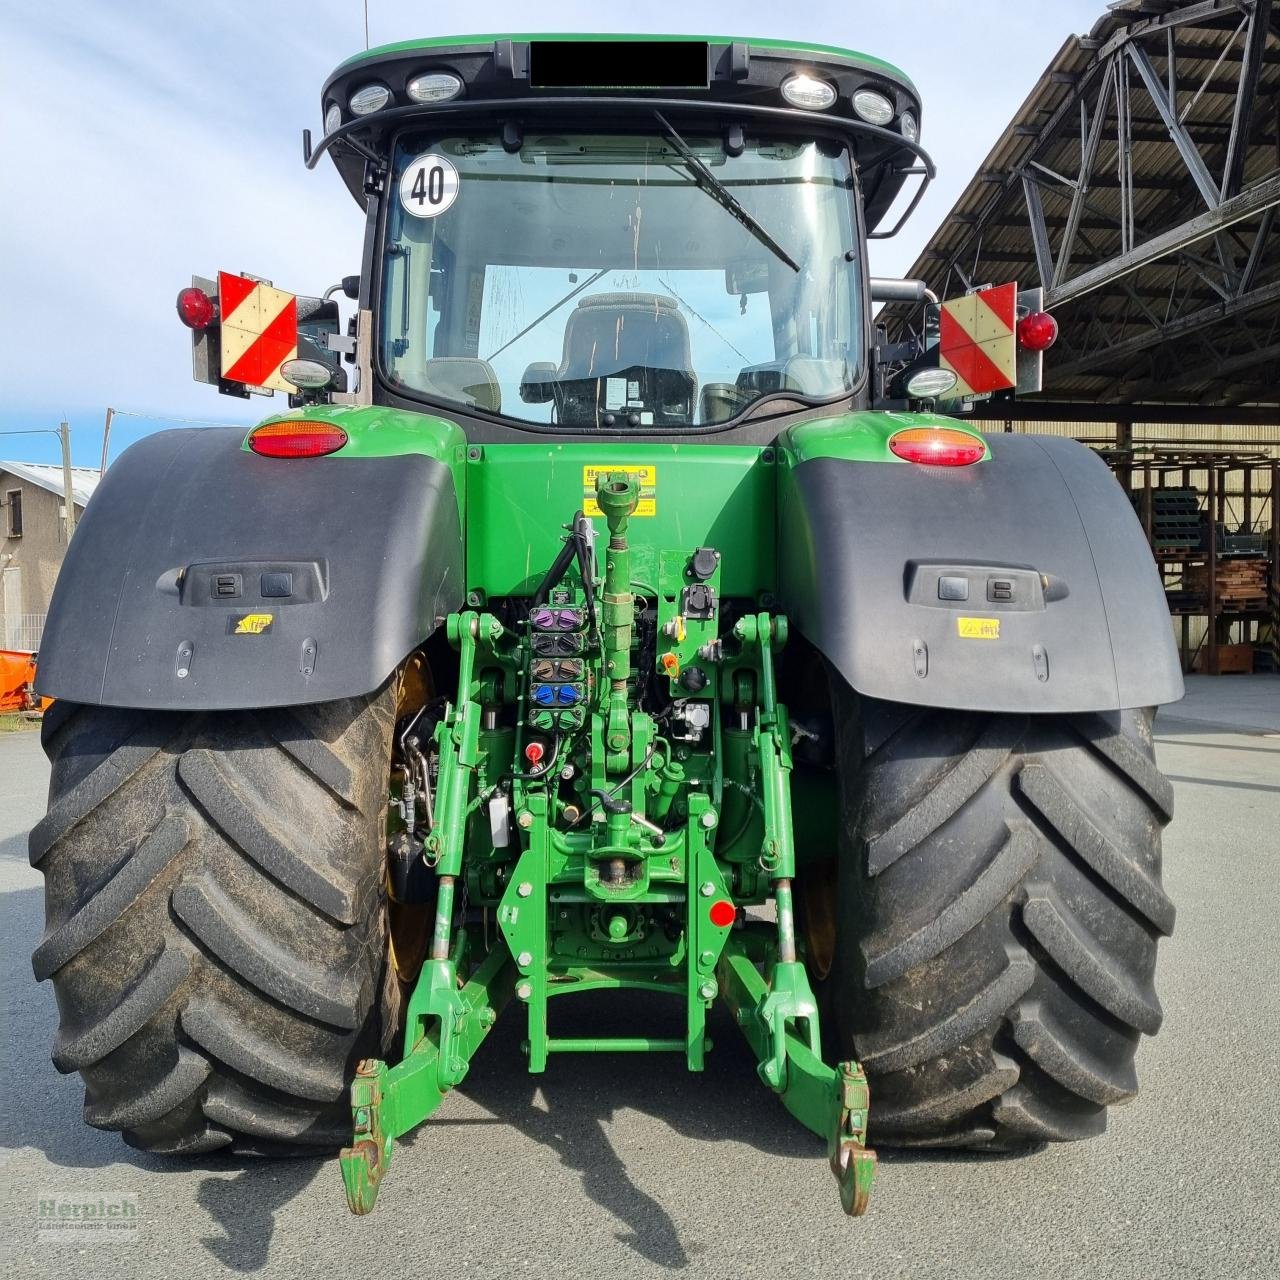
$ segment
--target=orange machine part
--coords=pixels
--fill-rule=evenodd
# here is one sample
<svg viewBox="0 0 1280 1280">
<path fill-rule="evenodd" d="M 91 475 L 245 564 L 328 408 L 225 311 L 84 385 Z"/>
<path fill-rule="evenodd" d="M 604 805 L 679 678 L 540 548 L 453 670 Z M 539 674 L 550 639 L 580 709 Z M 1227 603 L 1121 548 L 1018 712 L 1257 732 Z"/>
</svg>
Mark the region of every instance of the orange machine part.
<svg viewBox="0 0 1280 1280">
<path fill-rule="evenodd" d="M 36 698 L 33 687 L 36 671 L 36 655 L 29 651 L 0 649 L 0 712 L 5 712 L 44 709 L 52 700 Z"/>
</svg>

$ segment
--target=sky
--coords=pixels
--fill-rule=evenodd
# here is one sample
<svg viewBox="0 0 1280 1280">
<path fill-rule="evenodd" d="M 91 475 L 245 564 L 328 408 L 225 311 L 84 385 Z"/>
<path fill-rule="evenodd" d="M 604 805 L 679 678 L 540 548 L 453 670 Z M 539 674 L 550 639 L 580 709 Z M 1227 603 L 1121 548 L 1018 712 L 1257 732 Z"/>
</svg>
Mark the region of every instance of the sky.
<svg viewBox="0 0 1280 1280">
<path fill-rule="evenodd" d="M 180 420 L 251 423 L 283 402 L 227 398 L 190 378 L 190 335 L 175 318 L 174 297 L 192 275 L 247 270 L 293 292 L 316 294 L 358 268 L 364 218 L 327 161 L 308 174 L 302 163 L 301 129 L 320 134 L 319 89 L 333 67 L 366 44 L 362 0 L 218 0 L 136 0 L 116 5 L 94 0 L 18 0 L 0 19 L 0 262 L 0 458 L 51 462 L 59 457 L 56 425 L 69 421 L 76 465 L 98 465 L 106 406 L 121 412 L 112 425 L 110 458 L 144 434 Z M 643 7 L 614 0 L 468 3 L 367 0 L 372 45 L 419 36 L 511 31 L 700 33 L 794 39 L 861 49 L 903 67 L 923 93 L 923 141 L 940 173 L 912 220 L 895 239 L 873 243 L 870 268 L 878 275 L 904 274 L 1065 39 L 1089 30 L 1105 8 L 1101 0 L 813 0 L 805 4 L 651 0 Z"/>
</svg>

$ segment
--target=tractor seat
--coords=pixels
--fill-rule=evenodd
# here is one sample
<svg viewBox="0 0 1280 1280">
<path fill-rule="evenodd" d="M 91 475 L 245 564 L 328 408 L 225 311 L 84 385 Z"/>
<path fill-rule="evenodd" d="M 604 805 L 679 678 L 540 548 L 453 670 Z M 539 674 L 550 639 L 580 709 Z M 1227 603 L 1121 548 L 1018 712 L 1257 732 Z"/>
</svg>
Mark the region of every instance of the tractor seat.
<svg viewBox="0 0 1280 1280">
<path fill-rule="evenodd" d="M 427 393 L 451 401 L 497 413 L 501 411 L 501 387 L 495 372 L 489 362 L 478 358 L 456 357 L 436 357 L 426 362 L 422 389 Z"/>
<path fill-rule="evenodd" d="M 685 425 L 693 420 L 697 382 L 691 359 L 688 327 L 674 300 L 660 295 L 639 293 L 606 293 L 583 299 L 567 319 L 560 366 L 532 365 L 522 381 L 521 397 L 532 402 L 554 398 L 557 422 L 567 425 L 597 425 L 611 413 L 621 414 L 633 425 Z"/>
<path fill-rule="evenodd" d="M 676 371 L 694 380 L 687 325 L 674 300 L 657 294 L 631 293 L 606 293 L 583 299 L 569 317 L 564 331 L 562 360 L 556 376 L 563 383 L 605 377 L 635 368 Z"/>
</svg>

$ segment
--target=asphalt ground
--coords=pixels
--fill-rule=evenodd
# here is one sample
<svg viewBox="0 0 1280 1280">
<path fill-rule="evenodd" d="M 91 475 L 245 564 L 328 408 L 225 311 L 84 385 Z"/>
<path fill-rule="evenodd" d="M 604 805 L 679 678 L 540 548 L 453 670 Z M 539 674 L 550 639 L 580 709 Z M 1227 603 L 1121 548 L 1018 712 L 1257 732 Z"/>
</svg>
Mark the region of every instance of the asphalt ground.
<svg viewBox="0 0 1280 1280">
<path fill-rule="evenodd" d="M 608 1277 L 691 1276 L 982 1277 L 986 1280 L 1209 1277 L 1231 1280 L 1280 1276 L 1280 971 L 1280 678 L 1193 679 L 1189 699 L 1158 722 L 1159 762 L 1175 781 L 1177 815 L 1165 838 L 1166 883 L 1180 911 L 1174 937 L 1162 944 L 1158 984 L 1166 1015 L 1163 1030 L 1139 1050 L 1139 1099 L 1115 1111 L 1102 1138 L 1013 1158 L 884 1153 L 869 1215 L 856 1222 L 843 1217 L 820 1144 L 791 1120 L 756 1079 L 752 1061 L 723 1012 L 713 1018 L 714 1051 L 704 1076 L 689 1076 L 675 1058 L 561 1057 L 537 1080 L 522 1072 L 519 1015 L 510 1010 L 479 1054 L 466 1084 L 397 1153 L 372 1217 L 347 1215 L 336 1163 L 154 1159 L 82 1124 L 77 1078 L 58 1076 L 48 1060 L 56 1016 L 51 988 L 33 983 L 28 957 L 42 930 L 41 878 L 27 865 L 25 832 L 43 811 L 47 772 L 35 731 L 0 735 L 0 927 L 3 1024 L 0 1028 L 0 1268 L 5 1276 L 99 1277 L 399 1275 Z M 136 1196 L 138 1229 L 123 1236 L 47 1236 L 37 1229 L 39 1199 L 55 1193 L 107 1198 L 122 1192 Z M 637 1003 L 627 1014 L 646 1030 L 662 1011 Z M 598 1029 L 594 1011 L 582 1011 L 579 1032 Z"/>
</svg>

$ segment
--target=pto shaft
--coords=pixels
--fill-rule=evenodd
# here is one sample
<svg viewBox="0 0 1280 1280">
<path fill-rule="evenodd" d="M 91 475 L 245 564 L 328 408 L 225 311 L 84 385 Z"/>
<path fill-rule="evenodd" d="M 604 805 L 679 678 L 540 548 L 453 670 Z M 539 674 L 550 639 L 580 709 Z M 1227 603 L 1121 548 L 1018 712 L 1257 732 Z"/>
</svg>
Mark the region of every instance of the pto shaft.
<svg viewBox="0 0 1280 1280">
<path fill-rule="evenodd" d="M 611 472 L 597 479 L 597 501 L 605 517 L 610 535 L 607 549 L 603 596 L 603 657 L 609 688 L 606 719 L 606 772 L 623 774 L 629 766 L 630 721 L 627 688 L 631 672 L 631 653 L 635 603 L 631 591 L 631 557 L 627 537 L 628 522 L 638 503 L 639 489 L 636 477 L 624 472 Z"/>
</svg>

